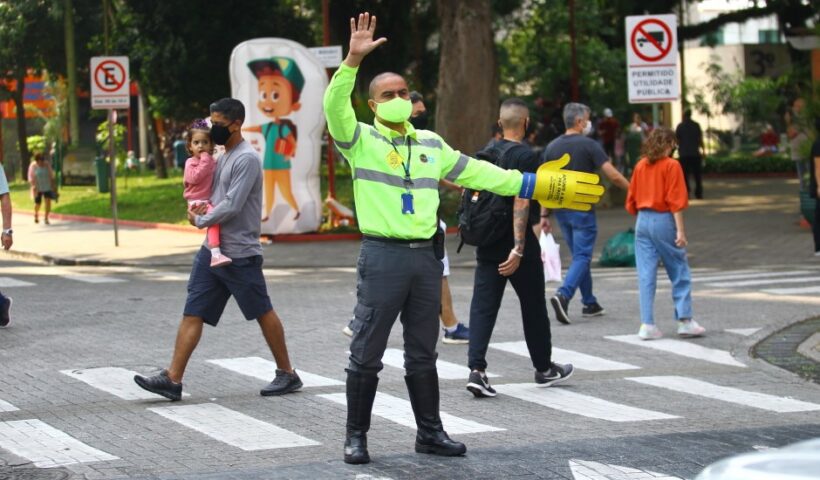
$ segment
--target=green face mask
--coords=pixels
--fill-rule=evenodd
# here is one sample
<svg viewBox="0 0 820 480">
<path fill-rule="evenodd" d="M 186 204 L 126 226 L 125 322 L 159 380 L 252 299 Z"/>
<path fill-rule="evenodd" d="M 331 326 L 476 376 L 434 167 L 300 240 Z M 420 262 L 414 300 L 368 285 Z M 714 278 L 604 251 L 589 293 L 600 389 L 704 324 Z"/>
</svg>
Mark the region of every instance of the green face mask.
<svg viewBox="0 0 820 480">
<path fill-rule="evenodd" d="M 402 123 L 410 117 L 412 110 L 412 105 L 411 101 L 400 97 L 396 97 L 386 102 L 376 104 L 376 115 L 380 118 L 388 122 L 395 123 Z"/>
</svg>

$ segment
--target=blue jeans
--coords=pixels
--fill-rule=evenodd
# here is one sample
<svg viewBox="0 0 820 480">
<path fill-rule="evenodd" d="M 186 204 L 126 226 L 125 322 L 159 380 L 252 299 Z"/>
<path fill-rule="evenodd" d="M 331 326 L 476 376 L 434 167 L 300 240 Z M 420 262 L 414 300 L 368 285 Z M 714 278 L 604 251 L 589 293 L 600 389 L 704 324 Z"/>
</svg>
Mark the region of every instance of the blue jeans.
<svg viewBox="0 0 820 480">
<path fill-rule="evenodd" d="M 654 325 L 654 301 L 656 290 L 658 260 L 662 261 L 672 285 L 672 296 L 674 304 L 674 314 L 676 320 L 692 318 L 691 297 L 691 276 L 685 248 L 678 247 L 674 244 L 677 232 L 673 215 L 668 212 L 661 212 L 645 209 L 638 212 L 636 224 L 635 253 L 638 276 L 641 323 Z"/>
<path fill-rule="evenodd" d="M 572 261 L 564 279 L 563 285 L 556 292 L 569 299 L 573 297 L 576 290 L 580 288 L 583 305 L 589 305 L 597 302 L 592 292 L 592 280 L 590 268 L 592 254 L 597 234 L 597 223 L 594 211 L 584 212 L 565 210 L 556 210 L 555 216 L 560 226 L 564 238 L 572 253 Z"/>
</svg>

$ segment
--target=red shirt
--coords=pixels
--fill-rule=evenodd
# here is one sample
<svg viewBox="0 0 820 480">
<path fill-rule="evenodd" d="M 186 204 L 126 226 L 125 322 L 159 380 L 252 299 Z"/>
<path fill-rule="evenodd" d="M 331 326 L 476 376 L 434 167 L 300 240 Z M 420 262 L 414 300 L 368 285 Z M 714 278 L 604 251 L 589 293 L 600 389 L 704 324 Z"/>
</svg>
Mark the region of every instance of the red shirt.
<svg viewBox="0 0 820 480">
<path fill-rule="evenodd" d="M 613 143 L 615 140 L 617 132 L 620 126 L 618 120 L 613 117 L 607 117 L 600 121 L 597 128 L 601 131 L 601 138 L 604 143 Z"/>
<path fill-rule="evenodd" d="M 641 209 L 650 209 L 661 212 L 670 212 L 674 213 L 685 209 L 688 205 L 688 195 L 682 169 L 680 163 L 669 156 L 650 164 L 646 158 L 642 158 L 635 167 L 630 183 L 625 206 L 628 212 L 634 215 Z"/>
</svg>

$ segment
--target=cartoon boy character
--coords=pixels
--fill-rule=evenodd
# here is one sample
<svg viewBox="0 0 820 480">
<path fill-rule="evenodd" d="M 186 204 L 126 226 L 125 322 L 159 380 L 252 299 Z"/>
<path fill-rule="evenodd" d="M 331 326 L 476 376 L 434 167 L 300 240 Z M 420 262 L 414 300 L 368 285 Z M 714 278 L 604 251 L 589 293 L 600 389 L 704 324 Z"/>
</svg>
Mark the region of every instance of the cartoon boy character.
<svg viewBox="0 0 820 480">
<path fill-rule="evenodd" d="M 274 186 L 278 186 L 280 193 L 296 213 L 294 220 L 298 219 L 300 215 L 299 207 L 292 192 L 290 175 L 291 159 L 295 153 L 297 141 L 297 129 L 293 122 L 283 118 L 300 109 L 299 98 L 304 85 L 304 78 L 297 64 L 293 59 L 285 57 L 272 57 L 250 61 L 247 65 L 258 81 L 259 100 L 257 105 L 262 114 L 272 120 L 262 125 L 248 127 L 243 130 L 261 133 L 265 138 L 265 150 L 263 159 L 265 211 L 262 221 L 266 221 L 273 209 L 274 195 Z"/>
</svg>

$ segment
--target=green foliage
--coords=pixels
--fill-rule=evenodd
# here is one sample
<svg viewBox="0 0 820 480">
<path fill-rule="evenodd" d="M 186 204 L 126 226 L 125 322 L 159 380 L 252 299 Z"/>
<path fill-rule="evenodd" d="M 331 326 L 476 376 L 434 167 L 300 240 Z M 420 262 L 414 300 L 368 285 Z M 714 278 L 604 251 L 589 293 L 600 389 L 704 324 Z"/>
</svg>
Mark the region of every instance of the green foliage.
<svg viewBox="0 0 820 480">
<path fill-rule="evenodd" d="M 750 173 L 776 173 L 795 172 L 794 162 L 784 155 L 777 155 L 766 157 L 755 157 L 747 152 L 734 152 L 736 153 L 714 155 L 708 156 L 705 163 L 704 173 L 719 173 L 723 174 Z"/>
<path fill-rule="evenodd" d="M 721 65 L 713 61 L 707 66 L 706 70 L 710 78 L 707 88 L 711 90 L 713 96 L 713 100 L 721 109 L 719 113 L 728 114 L 735 114 L 744 118 L 744 127 L 748 128 L 767 123 L 776 123 L 779 109 L 783 106 L 784 100 L 783 92 L 788 82 L 786 77 L 774 78 L 767 78 L 747 77 L 741 72 L 731 74 L 724 71 Z"/>
<path fill-rule="evenodd" d="M 33 135 L 26 138 L 29 151 L 33 154 L 44 153 L 46 144 L 44 136 L 40 135 Z"/>
<path fill-rule="evenodd" d="M 126 133 L 126 126 L 119 124 L 115 124 L 113 129 L 114 133 L 114 155 L 118 167 L 123 165 L 126 155 L 123 145 Z M 95 138 L 97 143 L 98 151 L 107 153 L 109 150 L 109 124 L 107 120 L 98 125 Z"/>
</svg>

